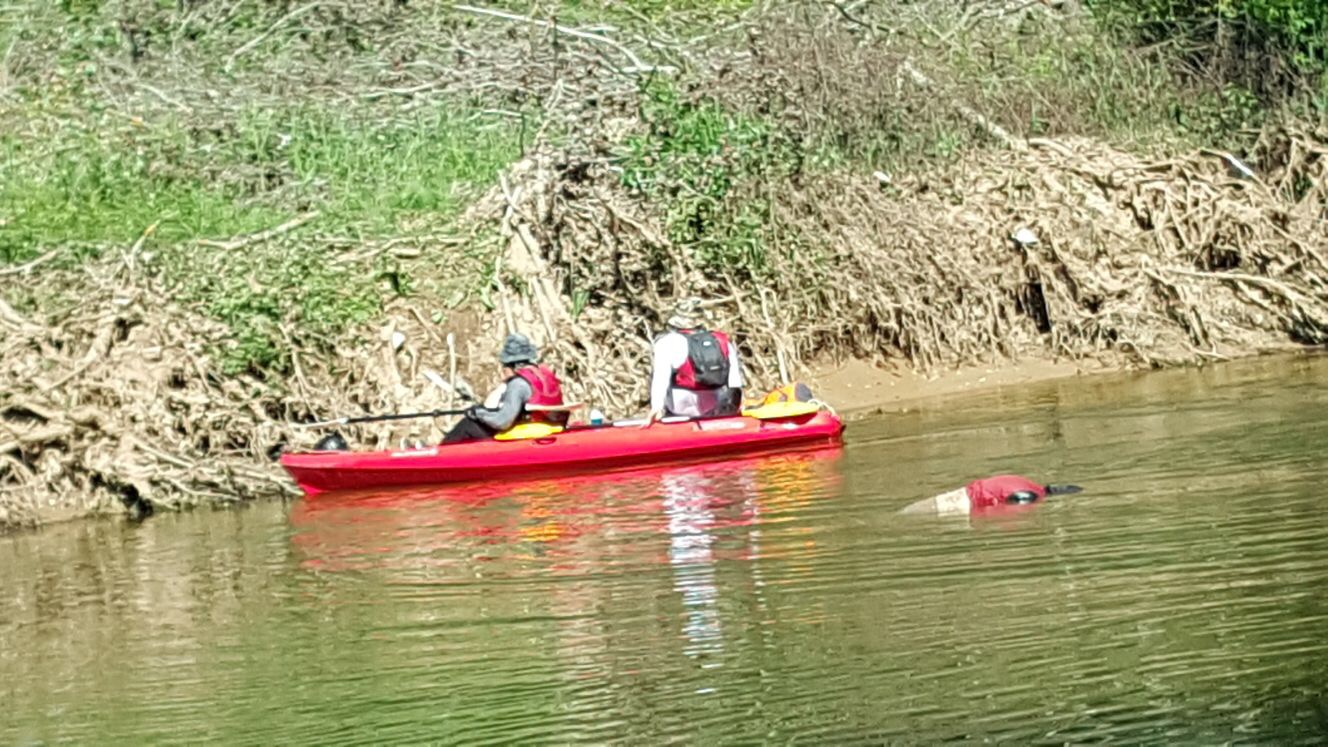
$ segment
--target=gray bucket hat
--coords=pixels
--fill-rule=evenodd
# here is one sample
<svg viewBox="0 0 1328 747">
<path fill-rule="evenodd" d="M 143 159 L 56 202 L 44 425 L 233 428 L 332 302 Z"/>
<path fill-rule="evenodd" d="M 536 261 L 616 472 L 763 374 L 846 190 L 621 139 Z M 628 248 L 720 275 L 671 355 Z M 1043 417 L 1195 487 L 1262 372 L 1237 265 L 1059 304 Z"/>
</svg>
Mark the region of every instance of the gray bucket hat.
<svg viewBox="0 0 1328 747">
<path fill-rule="evenodd" d="M 672 329 L 694 329 L 703 323 L 703 313 L 700 300 L 693 297 L 688 297 L 677 302 L 666 324 Z"/>
<path fill-rule="evenodd" d="M 519 333 L 514 333 L 507 336 L 498 355 L 499 362 L 504 365 L 510 365 L 523 362 L 534 363 L 538 361 L 538 349 L 526 336 Z"/>
</svg>

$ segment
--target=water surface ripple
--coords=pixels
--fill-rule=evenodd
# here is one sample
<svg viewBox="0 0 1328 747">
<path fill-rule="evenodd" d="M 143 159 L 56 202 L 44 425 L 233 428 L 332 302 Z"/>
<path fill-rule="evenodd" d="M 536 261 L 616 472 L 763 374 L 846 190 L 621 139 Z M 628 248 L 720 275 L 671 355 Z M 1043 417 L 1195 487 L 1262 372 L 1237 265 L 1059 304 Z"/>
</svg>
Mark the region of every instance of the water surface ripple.
<svg viewBox="0 0 1328 747">
<path fill-rule="evenodd" d="M 156 518 L 138 527 L 91 521 L 0 540 L 0 742 L 325 743 L 809 742 L 843 744 L 996 740 L 1023 743 L 1321 743 L 1328 734 L 1328 524 L 1324 522 L 1328 362 L 1312 359 L 1238 364 L 1207 370 L 1062 382 L 854 423 L 846 449 L 706 466 L 459 489 L 373 494 Z M 1003 470 L 1086 486 L 1087 492 L 1016 512 L 945 520 L 896 514 L 909 502 Z"/>
</svg>

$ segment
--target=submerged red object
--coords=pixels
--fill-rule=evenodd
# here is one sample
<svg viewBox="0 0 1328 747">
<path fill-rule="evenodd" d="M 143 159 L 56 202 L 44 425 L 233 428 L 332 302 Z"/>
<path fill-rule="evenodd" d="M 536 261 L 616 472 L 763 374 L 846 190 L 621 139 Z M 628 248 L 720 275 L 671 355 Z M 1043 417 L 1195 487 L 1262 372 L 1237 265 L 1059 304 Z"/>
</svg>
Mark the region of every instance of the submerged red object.
<svg viewBox="0 0 1328 747">
<path fill-rule="evenodd" d="M 657 423 L 646 429 L 631 425 L 577 426 L 547 437 L 526 440 L 469 442 L 416 449 L 368 452 L 296 452 L 282 455 L 281 464 L 307 495 L 351 489 L 511 479 L 539 475 L 605 471 L 668 463 L 707 461 L 740 455 L 831 447 L 840 444 L 844 424 L 835 414 L 823 411 L 794 417 L 767 419 L 739 416 L 672 423 Z"/>
</svg>

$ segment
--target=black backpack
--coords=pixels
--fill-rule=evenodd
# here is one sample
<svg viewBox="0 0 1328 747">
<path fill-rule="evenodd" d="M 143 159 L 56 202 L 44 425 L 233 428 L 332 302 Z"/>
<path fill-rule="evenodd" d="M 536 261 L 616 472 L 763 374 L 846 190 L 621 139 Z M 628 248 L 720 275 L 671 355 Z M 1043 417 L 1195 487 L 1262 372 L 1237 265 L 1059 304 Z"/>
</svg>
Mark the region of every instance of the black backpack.
<svg viewBox="0 0 1328 747">
<path fill-rule="evenodd" d="M 717 389 L 728 385 L 730 366 L 726 351 L 718 338 L 710 332 L 702 330 L 687 335 L 689 359 L 694 369 L 696 382 L 699 387 L 710 389 Z"/>
</svg>

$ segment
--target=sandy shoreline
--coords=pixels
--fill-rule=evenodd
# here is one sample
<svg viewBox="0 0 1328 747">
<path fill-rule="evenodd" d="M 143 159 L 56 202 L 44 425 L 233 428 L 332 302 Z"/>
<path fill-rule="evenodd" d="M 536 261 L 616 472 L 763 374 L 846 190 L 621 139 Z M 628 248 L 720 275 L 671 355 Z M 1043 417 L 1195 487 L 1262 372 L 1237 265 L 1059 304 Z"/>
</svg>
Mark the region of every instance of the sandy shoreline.
<svg viewBox="0 0 1328 747">
<path fill-rule="evenodd" d="M 1063 362 L 1030 360 L 982 366 L 973 366 L 924 374 L 916 372 L 906 366 L 883 368 L 861 360 L 851 360 L 841 364 L 817 369 L 806 379 L 815 394 L 850 419 L 860 419 L 878 414 L 906 411 L 920 405 L 934 404 L 947 399 L 1011 387 L 1015 388 L 1048 381 L 1083 376 L 1133 371 L 1128 366 L 1107 364 L 1096 361 Z"/>
</svg>

